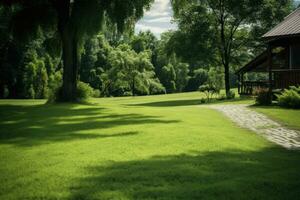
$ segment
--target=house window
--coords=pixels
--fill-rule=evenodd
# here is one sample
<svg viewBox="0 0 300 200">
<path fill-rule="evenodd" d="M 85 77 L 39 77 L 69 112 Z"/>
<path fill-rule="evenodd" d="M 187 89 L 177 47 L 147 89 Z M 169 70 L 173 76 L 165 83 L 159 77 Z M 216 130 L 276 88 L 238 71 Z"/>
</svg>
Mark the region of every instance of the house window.
<svg viewBox="0 0 300 200">
<path fill-rule="evenodd" d="M 288 52 L 286 47 L 284 47 L 280 46 L 272 49 L 272 68 L 275 69 L 284 69 L 288 68 L 287 59 L 288 61 L 287 52 Z"/>
<path fill-rule="evenodd" d="M 291 68 L 294 69 L 300 69 L 300 45 L 293 45 L 295 46 L 291 46 Z"/>
</svg>

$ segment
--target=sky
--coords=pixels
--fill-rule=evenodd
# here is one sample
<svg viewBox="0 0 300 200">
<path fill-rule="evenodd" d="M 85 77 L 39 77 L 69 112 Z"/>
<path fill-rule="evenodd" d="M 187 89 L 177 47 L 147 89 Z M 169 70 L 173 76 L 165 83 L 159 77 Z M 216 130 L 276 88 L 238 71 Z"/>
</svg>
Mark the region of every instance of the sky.
<svg viewBox="0 0 300 200">
<path fill-rule="evenodd" d="M 149 30 L 155 34 L 159 39 L 161 34 L 162 33 L 168 30 L 173 30 L 177 29 L 177 28 L 176 24 L 171 22 L 173 13 L 172 12 L 171 3 L 170 5 L 170 0 L 155 0 L 155 1 L 152 5 L 150 10 L 145 13 L 143 19 L 139 20 L 135 27 L 135 32 L 137 33 L 140 31 L 144 31 Z M 300 0 L 294 0 L 295 4 L 299 4 Z"/>
<path fill-rule="evenodd" d="M 173 13 L 172 12 L 171 3 L 170 5 L 170 0 L 155 0 L 155 1 L 152 5 L 150 10 L 145 13 L 143 19 L 139 20 L 135 27 L 135 32 L 137 33 L 140 31 L 144 31 L 149 30 L 155 34 L 158 38 L 160 38 L 160 34 L 168 30 L 173 30 L 177 28 L 176 24 L 172 23 L 171 22 Z"/>
</svg>

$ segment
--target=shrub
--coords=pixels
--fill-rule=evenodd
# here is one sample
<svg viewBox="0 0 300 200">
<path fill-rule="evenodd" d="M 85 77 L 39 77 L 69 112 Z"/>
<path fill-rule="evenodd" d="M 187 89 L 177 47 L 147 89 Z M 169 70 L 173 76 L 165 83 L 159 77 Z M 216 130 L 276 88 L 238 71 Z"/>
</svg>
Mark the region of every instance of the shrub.
<svg viewBox="0 0 300 200">
<path fill-rule="evenodd" d="M 123 94 L 124 97 L 131 96 L 133 96 L 132 92 L 130 91 L 125 91 Z"/>
<path fill-rule="evenodd" d="M 77 90 L 76 95 L 77 101 L 82 102 L 82 101 L 86 101 L 87 99 L 93 95 L 93 89 L 89 84 L 82 82 L 79 81 L 77 84 Z"/>
<path fill-rule="evenodd" d="M 218 88 L 212 85 L 203 85 L 199 87 L 199 91 L 204 93 L 206 95 L 207 101 L 208 102 L 210 102 L 211 98 L 212 100 L 213 95 L 217 94 L 221 91 Z"/>
<path fill-rule="evenodd" d="M 151 95 L 162 94 L 166 94 L 166 90 L 164 86 L 160 83 L 158 79 L 155 80 L 155 78 L 152 82 L 151 80 L 150 83 L 149 90 Z"/>
<path fill-rule="evenodd" d="M 31 84 L 28 90 L 27 95 L 26 97 L 30 99 L 34 99 L 35 97 L 35 91 L 32 84 Z"/>
<path fill-rule="evenodd" d="M 95 98 L 99 98 L 101 95 L 101 93 L 99 89 L 94 89 L 93 91 L 93 95 L 91 95 Z"/>
<path fill-rule="evenodd" d="M 278 105 L 283 107 L 299 109 L 300 107 L 300 87 L 297 87 L 293 86 L 289 88 L 291 89 L 285 89 L 283 93 L 281 95 L 277 95 L 278 99 Z"/>
<path fill-rule="evenodd" d="M 61 92 L 61 86 L 56 86 L 58 87 L 52 87 L 49 92 L 48 99 L 48 103 L 52 103 L 61 101 L 60 100 Z"/>
<path fill-rule="evenodd" d="M 83 102 L 87 100 L 88 98 L 92 96 L 94 92 L 92 87 L 89 86 L 89 84 L 82 82 L 78 82 L 77 84 L 76 101 L 79 102 Z M 63 101 L 62 94 L 62 86 L 59 86 L 52 89 L 51 89 L 48 100 L 49 103 L 58 102 L 59 102 Z"/>
<path fill-rule="evenodd" d="M 234 99 L 235 97 L 235 92 L 232 90 L 231 89 L 226 97 L 226 99 Z"/>
<path fill-rule="evenodd" d="M 200 101 L 201 105 L 202 104 L 206 103 L 206 99 L 205 98 L 201 98 Z"/>
<path fill-rule="evenodd" d="M 259 105 L 270 105 L 272 102 L 272 97 L 270 92 L 269 89 L 266 89 L 260 88 L 255 91 L 255 95 L 257 95 L 256 98 L 256 104 Z"/>
<path fill-rule="evenodd" d="M 222 101 L 227 99 L 226 94 L 222 93 L 223 94 L 220 94 L 217 100 Z"/>
</svg>

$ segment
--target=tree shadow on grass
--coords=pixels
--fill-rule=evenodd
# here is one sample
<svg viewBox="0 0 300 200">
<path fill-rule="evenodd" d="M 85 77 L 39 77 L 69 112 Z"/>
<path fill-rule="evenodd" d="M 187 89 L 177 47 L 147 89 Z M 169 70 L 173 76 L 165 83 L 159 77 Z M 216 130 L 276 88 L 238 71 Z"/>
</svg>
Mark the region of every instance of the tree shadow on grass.
<svg viewBox="0 0 300 200">
<path fill-rule="evenodd" d="M 11 144 L 25 146 L 29 146 L 52 142 L 56 142 L 69 140 L 88 139 L 98 138 L 119 137 L 131 136 L 139 134 L 139 132 L 125 132 L 110 134 L 102 134 L 103 130 L 115 127 L 129 125 L 156 124 L 176 123 L 180 121 L 170 120 L 164 120 L 156 116 L 150 116 L 139 114 L 116 114 L 108 112 L 104 112 L 106 109 L 96 106 L 91 106 L 87 108 L 77 108 L 73 105 L 69 104 L 65 104 L 61 105 L 51 105 L 23 106 L 0 105 L 0 144 Z M 95 133 L 82 133 L 82 131 L 90 131 L 95 129 Z"/>
<path fill-rule="evenodd" d="M 201 103 L 200 97 L 199 99 L 190 99 L 178 100 L 162 101 L 145 103 L 135 104 L 128 104 L 125 106 L 139 106 L 158 107 L 170 107 L 185 106 L 204 105 L 214 104 L 229 103 L 235 103 L 246 100 L 250 100 L 250 98 L 238 98 L 230 100 L 220 100 L 214 99 L 209 103 Z"/>
<path fill-rule="evenodd" d="M 300 164 L 300 159 L 299 152 L 291 151 L 290 152 L 279 148 L 270 148 L 254 152 L 236 151 L 236 150 L 220 152 L 210 152 L 187 155 L 153 157 L 147 160 L 142 160 L 112 163 L 110 166 L 98 166 L 87 168 L 87 176 L 80 179 L 70 187 L 71 199 L 181 199 L 273 199 L 295 199 L 299 198 L 300 192 L 300 172 L 299 168 Z"/>
</svg>

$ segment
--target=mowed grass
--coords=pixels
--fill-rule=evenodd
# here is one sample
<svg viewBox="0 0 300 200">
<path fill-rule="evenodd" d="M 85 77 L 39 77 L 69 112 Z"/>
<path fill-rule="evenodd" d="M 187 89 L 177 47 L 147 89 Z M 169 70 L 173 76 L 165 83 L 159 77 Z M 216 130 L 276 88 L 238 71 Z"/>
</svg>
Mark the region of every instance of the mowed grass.
<svg viewBox="0 0 300 200">
<path fill-rule="evenodd" d="M 145 199 L 297 199 L 300 195 L 300 152 L 286 150 L 269 142 L 254 133 L 238 127 L 221 114 L 204 106 L 199 106 L 200 93 L 188 93 L 162 96 L 93 99 L 90 104 L 84 105 L 68 104 L 44 105 L 45 101 L 27 100 L 0 100 L 0 199 Z M 244 103 L 248 100 L 234 103 Z"/>
<path fill-rule="evenodd" d="M 266 115 L 272 119 L 280 123 L 285 126 L 290 127 L 290 128 L 300 130 L 300 110 L 292 109 L 286 109 L 275 106 L 271 106 L 269 107 L 254 107 L 254 110 L 262 113 Z"/>
</svg>

